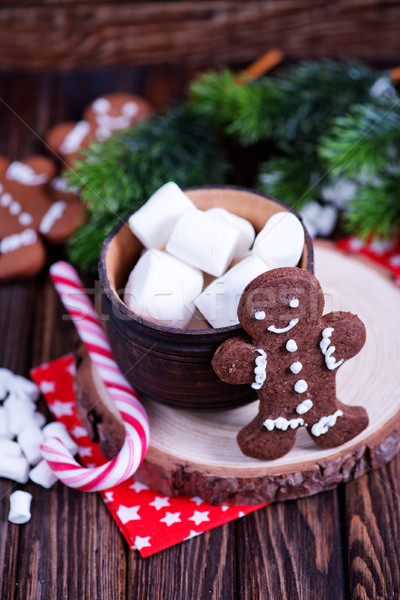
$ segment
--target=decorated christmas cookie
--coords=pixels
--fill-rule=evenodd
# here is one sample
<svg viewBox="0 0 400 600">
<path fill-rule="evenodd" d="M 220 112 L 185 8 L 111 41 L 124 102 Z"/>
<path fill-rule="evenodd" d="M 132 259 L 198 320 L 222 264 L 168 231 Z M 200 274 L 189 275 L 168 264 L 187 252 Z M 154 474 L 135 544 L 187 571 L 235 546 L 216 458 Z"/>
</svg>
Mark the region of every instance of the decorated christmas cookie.
<svg viewBox="0 0 400 600">
<path fill-rule="evenodd" d="M 147 101 L 135 95 L 124 93 L 114 93 L 99 97 L 90 104 L 84 112 L 82 121 L 76 122 L 67 122 L 61 123 L 52 128 L 47 134 L 46 141 L 49 146 L 62 161 L 70 167 L 80 155 L 80 150 L 88 147 L 94 139 L 105 139 L 115 131 L 121 131 L 146 118 L 151 113 L 151 108 Z"/>
<path fill-rule="evenodd" d="M 235 384 L 249 384 L 257 391 L 260 402 L 258 416 L 239 432 L 237 439 L 242 452 L 247 456 L 271 461 L 286 454 L 294 446 L 297 429 L 304 426 L 316 444 L 324 448 L 336 447 L 350 440 L 364 430 L 368 424 L 368 417 L 364 407 L 343 405 L 336 397 L 336 373 L 344 361 L 356 355 L 364 345 L 366 337 L 365 327 L 358 317 L 348 312 L 333 312 L 323 316 L 324 297 L 317 279 L 307 271 L 297 268 L 277 268 L 264 273 L 253 280 L 244 290 L 238 308 L 238 318 L 248 336 L 232 338 L 223 343 L 215 353 L 212 364 L 217 375 L 225 382 Z"/>
<path fill-rule="evenodd" d="M 9 280 L 14 278 L 32 276 L 41 269 L 45 261 L 45 251 L 41 236 L 53 243 L 63 243 L 86 219 L 85 211 L 81 203 L 76 200 L 72 202 L 60 201 L 53 202 L 47 191 L 46 186 L 54 175 L 55 169 L 54 163 L 50 159 L 39 156 L 34 156 L 22 161 L 11 162 L 0 156 L 0 280 Z"/>
</svg>

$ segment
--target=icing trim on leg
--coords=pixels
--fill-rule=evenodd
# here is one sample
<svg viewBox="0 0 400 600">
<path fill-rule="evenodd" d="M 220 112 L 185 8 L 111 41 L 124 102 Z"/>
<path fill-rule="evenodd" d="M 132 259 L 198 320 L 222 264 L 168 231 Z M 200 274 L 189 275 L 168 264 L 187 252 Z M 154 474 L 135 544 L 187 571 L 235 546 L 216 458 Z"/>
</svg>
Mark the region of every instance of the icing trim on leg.
<svg viewBox="0 0 400 600">
<path fill-rule="evenodd" d="M 330 415 L 324 416 L 316 423 L 311 427 L 311 432 L 316 438 L 328 432 L 328 429 L 336 424 L 337 418 L 343 416 L 343 411 L 339 409 L 334 413 Z"/>
</svg>

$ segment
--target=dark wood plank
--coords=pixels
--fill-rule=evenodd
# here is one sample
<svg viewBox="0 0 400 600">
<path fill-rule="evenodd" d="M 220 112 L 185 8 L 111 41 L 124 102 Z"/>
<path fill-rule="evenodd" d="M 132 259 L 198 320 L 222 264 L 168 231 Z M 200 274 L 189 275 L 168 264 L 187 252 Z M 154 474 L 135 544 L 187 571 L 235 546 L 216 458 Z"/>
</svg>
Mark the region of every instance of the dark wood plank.
<svg viewBox="0 0 400 600">
<path fill-rule="evenodd" d="M 400 598 L 400 562 L 399 551 L 400 529 L 400 456 L 398 455 L 390 464 L 374 472 L 348 484 L 345 490 L 346 538 L 351 598 L 354 600 L 380 600 Z"/>
<path fill-rule="evenodd" d="M 146 559 L 141 559 L 137 553 L 131 553 L 128 558 L 128 600 L 192 600 L 206 599 L 215 600 L 233 600 L 237 598 L 236 584 L 234 573 L 240 567 L 236 564 L 234 524 L 227 524 L 175 546 Z"/>
<path fill-rule="evenodd" d="M 0 12 L 0 69 L 58 69 L 95 68 L 98 64 L 111 65 L 185 64 L 206 67 L 252 61 L 272 46 L 279 46 L 290 60 L 325 56 L 334 57 L 349 55 L 371 60 L 398 60 L 398 25 L 400 12 L 397 0 L 374 1 L 368 0 L 335 0 L 327 3 L 316 0 L 287 0 L 279 2 L 264 0 L 251 0 L 247 2 L 219 0 L 207 1 L 104 2 L 94 6 L 93 2 L 74 1 L 41 3 L 25 0 L 29 7 L 12 2 Z M 379 44 L 370 43 L 372 39 L 379 39 Z"/>
<path fill-rule="evenodd" d="M 0 330 L 1 334 L 0 355 L 0 366 L 11 369 L 16 373 L 27 376 L 29 368 L 29 357 L 27 341 L 31 339 L 32 333 L 33 312 L 35 288 L 33 282 L 16 282 L 8 285 L 0 285 Z M 8 522 L 9 500 L 10 494 L 17 489 L 23 489 L 21 484 L 0 478 L 0 597 L 4 600 L 14 598 L 14 594 L 17 589 L 16 584 L 18 580 L 19 547 L 21 528 Z"/>
<path fill-rule="evenodd" d="M 238 563 L 240 567 L 237 572 L 239 591 L 239 597 L 244 600 L 259 598 L 290 600 L 339 600 L 345 597 L 345 585 L 342 561 L 339 505 L 336 490 L 296 501 L 272 504 L 263 509 L 243 518 L 237 525 L 237 541 Z"/>
</svg>

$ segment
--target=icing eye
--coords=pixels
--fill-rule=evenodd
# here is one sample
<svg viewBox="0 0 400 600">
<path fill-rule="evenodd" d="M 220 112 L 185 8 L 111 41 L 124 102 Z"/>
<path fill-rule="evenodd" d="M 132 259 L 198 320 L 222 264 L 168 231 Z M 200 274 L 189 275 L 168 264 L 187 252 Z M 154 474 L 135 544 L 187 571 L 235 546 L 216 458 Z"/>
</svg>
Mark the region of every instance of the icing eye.
<svg viewBox="0 0 400 600">
<path fill-rule="evenodd" d="M 255 316 L 254 314 L 256 320 L 260 320 L 260 321 L 265 319 L 266 315 L 267 314 L 263 311 L 259 311 L 255 312 Z"/>
<path fill-rule="evenodd" d="M 294 298 L 290 300 L 289 305 L 292 308 L 297 308 L 299 305 L 299 300 L 296 298 Z"/>
</svg>

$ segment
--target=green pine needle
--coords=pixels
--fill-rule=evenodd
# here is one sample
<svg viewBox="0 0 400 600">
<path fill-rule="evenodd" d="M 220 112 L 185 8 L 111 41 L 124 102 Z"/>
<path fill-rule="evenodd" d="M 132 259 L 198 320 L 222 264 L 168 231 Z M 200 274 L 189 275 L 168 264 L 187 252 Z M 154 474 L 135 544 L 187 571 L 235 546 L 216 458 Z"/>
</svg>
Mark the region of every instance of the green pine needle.
<svg viewBox="0 0 400 600">
<path fill-rule="evenodd" d="M 354 106 L 349 114 L 337 118 L 327 135 L 322 138 L 319 153 L 321 158 L 327 161 L 331 171 L 335 175 L 343 174 L 349 177 L 362 177 L 366 175 L 371 176 L 386 169 L 397 155 L 396 149 L 400 148 L 400 97 L 392 101 L 376 106 L 371 104 L 359 105 Z"/>
<path fill-rule="evenodd" d="M 400 197 L 399 193 L 400 185 L 400 173 L 398 172 L 386 176 L 382 181 L 367 185 L 361 185 L 354 200 L 352 201 L 350 209 L 344 216 L 345 223 L 349 232 L 357 234 L 360 237 L 365 239 L 371 235 L 384 236 L 399 234 L 400 220 Z"/>
<path fill-rule="evenodd" d="M 89 222 L 73 235 L 69 242 L 67 249 L 70 261 L 84 270 L 94 273 L 97 268 L 97 262 L 102 242 L 114 224 L 127 213 L 141 205 L 160 187 L 168 181 L 174 181 L 181 187 L 223 183 L 225 165 L 221 159 L 210 127 L 187 106 L 180 106 L 153 117 L 130 130 L 116 134 L 104 141 L 94 143 L 85 153 L 85 160 L 77 161 L 72 169 L 66 173 L 69 184 L 82 188 L 81 198 L 86 204 L 90 213 Z"/>
<path fill-rule="evenodd" d="M 296 156 L 285 156 L 271 159 L 261 165 L 257 186 L 258 189 L 279 199 L 285 202 L 297 210 L 300 210 L 307 202 L 318 199 L 321 186 L 318 166 L 316 163 L 304 160 Z"/>
<path fill-rule="evenodd" d="M 191 86 L 190 93 L 192 104 L 197 111 L 215 125 L 222 127 L 225 133 L 237 135 L 242 144 L 247 145 L 264 140 L 273 140 L 283 151 L 297 145 L 312 154 L 317 138 L 327 130 L 330 119 L 347 111 L 353 103 L 365 101 L 379 74 L 359 61 L 336 62 L 327 60 L 315 62 L 303 62 L 276 78 L 264 77 L 244 85 L 236 85 L 233 72 L 225 70 L 220 73 L 205 73 Z"/>
</svg>

